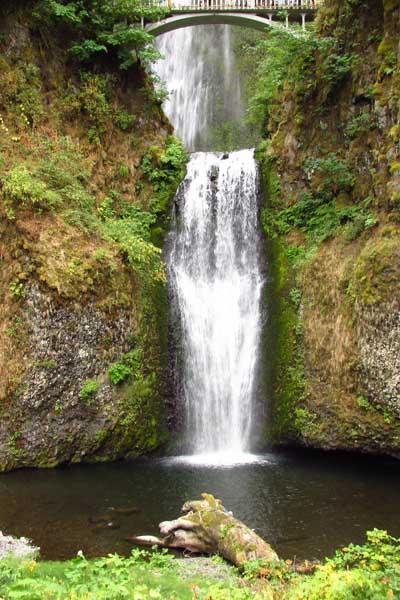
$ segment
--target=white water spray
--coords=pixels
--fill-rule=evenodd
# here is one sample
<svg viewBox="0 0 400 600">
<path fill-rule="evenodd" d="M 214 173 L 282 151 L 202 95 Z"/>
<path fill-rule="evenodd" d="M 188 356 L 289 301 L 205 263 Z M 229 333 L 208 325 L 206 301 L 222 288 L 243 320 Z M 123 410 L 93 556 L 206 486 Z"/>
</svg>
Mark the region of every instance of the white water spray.
<svg viewBox="0 0 400 600">
<path fill-rule="evenodd" d="M 195 153 L 189 162 L 187 175 L 177 195 L 176 203 L 177 209 L 175 228 L 171 234 L 171 247 L 168 260 L 169 280 L 181 322 L 183 351 L 183 378 L 182 385 L 185 403 L 187 440 L 190 451 L 195 454 L 218 453 L 220 460 L 233 460 L 250 449 L 251 433 L 253 421 L 255 377 L 261 329 L 261 295 L 263 280 L 259 265 L 260 234 L 258 230 L 257 169 L 252 150 L 243 150 L 225 155 L 210 153 Z"/>
<path fill-rule="evenodd" d="M 157 62 L 155 70 L 161 81 L 164 82 L 169 93 L 169 97 L 165 104 L 164 109 L 174 126 L 176 135 L 182 140 L 189 151 L 209 149 L 211 127 L 218 127 L 218 116 L 222 109 L 226 121 L 240 122 L 244 116 L 239 77 L 236 68 L 231 29 L 229 26 L 207 26 L 190 27 L 164 34 L 157 39 L 157 48 L 165 58 Z"/>
</svg>

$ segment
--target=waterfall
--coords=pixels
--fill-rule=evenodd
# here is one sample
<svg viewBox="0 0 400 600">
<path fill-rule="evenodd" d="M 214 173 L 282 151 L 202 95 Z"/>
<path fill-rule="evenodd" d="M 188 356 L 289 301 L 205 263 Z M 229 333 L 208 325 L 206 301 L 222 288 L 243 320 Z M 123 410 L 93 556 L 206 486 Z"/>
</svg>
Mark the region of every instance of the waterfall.
<svg viewBox="0 0 400 600">
<path fill-rule="evenodd" d="M 242 150 L 229 153 L 197 152 L 191 155 L 186 176 L 176 195 L 172 230 L 168 238 L 166 250 L 169 283 L 175 332 L 179 330 L 177 381 L 177 395 L 183 400 L 185 423 L 185 451 L 189 453 L 191 462 L 197 455 L 201 463 L 211 461 L 219 464 L 250 460 L 251 440 L 255 417 L 256 377 L 261 328 L 261 297 L 263 282 L 259 259 L 261 243 L 258 219 L 258 172 L 253 150 Z M 165 57 L 156 66 L 157 75 L 165 82 L 170 95 L 164 107 L 178 135 L 189 151 L 209 150 L 212 131 L 221 119 L 221 126 L 227 121 L 239 123 L 243 115 L 239 76 L 236 69 L 231 30 L 230 26 L 196 26 L 165 34 L 157 40 L 158 48 Z"/>
<path fill-rule="evenodd" d="M 169 95 L 164 109 L 174 126 L 176 135 L 182 140 L 189 151 L 208 149 L 210 145 L 210 131 L 212 127 L 218 127 L 223 112 L 223 121 L 241 122 L 244 114 L 239 78 L 235 65 L 231 28 L 227 26 L 207 26 L 189 27 L 162 35 L 157 40 L 157 48 L 165 58 L 157 62 L 155 70 L 161 81 L 165 82 Z"/>
<path fill-rule="evenodd" d="M 231 458 L 250 450 L 251 433 L 253 421 L 255 377 L 261 329 L 261 296 L 263 280 L 259 264 L 260 244 L 257 197 L 258 173 L 252 150 L 242 150 L 228 154 L 200 153 L 193 154 L 189 163 L 186 177 L 178 192 L 175 203 L 175 220 L 169 241 L 168 266 L 170 287 L 180 321 L 183 348 L 182 385 L 185 406 L 187 443 L 190 452 L 195 454 L 218 453 L 227 455 Z"/>
</svg>

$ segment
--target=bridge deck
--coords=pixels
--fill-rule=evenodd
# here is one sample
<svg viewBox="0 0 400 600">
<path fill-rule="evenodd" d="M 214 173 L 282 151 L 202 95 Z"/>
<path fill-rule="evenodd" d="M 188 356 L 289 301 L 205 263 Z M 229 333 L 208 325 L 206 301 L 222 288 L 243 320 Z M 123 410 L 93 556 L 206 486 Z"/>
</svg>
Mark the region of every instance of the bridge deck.
<svg viewBox="0 0 400 600">
<path fill-rule="evenodd" d="M 173 15 L 185 13 L 198 13 L 218 10 L 218 11 L 241 12 L 254 12 L 256 10 L 258 14 L 263 13 L 272 15 L 283 11 L 287 11 L 292 14 L 295 13 L 312 13 L 318 10 L 321 5 L 323 0 L 188 0 L 160 0 L 160 6 L 168 8 Z"/>
</svg>

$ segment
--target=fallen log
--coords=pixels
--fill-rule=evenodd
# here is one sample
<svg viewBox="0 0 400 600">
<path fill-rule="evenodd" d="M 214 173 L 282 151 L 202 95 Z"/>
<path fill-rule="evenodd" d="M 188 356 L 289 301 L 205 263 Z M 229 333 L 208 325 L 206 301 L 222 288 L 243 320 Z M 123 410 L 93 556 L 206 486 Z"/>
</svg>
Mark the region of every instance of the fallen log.
<svg viewBox="0 0 400 600">
<path fill-rule="evenodd" d="M 181 510 L 185 515 L 175 520 L 159 523 L 160 531 L 163 537 L 159 538 L 151 538 L 154 543 L 163 547 L 187 550 L 194 553 L 217 554 L 239 567 L 246 561 L 258 559 L 264 559 L 268 561 L 277 560 L 278 556 L 268 543 L 261 538 L 252 530 L 245 525 L 224 508 L 220 500 L 216 499 L 210 494 L 202 494 L 203 500 L 186 502 Z"/>
</svg>

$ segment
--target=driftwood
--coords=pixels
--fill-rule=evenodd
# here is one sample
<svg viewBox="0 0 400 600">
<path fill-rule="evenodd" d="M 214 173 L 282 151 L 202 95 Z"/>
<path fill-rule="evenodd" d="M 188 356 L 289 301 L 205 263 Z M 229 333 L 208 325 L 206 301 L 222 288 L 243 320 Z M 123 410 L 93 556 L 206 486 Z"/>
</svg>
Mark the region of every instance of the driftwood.
<svg viewBox="0 0 400 600">
<path fill-rule="evenodd" d="M 186 502 L 182 509 L 184 516 L 172 521 L 165 521 L 159 525 L 162 537 L 142 536 L 130 539 L 136 543 L 156 544 L 162 547 L 183 549 L 195 553 L 218 554 L 237 566 L 241 566 L 246 561 L 262 558 L 268 561 L 279 559 L 277 555 L 271 546 L 250 529 L 237 519 L 223 507 L 221 501 L 216 499 L 211 494 L 202 494 L 203 500 Z"/>
</svg>

